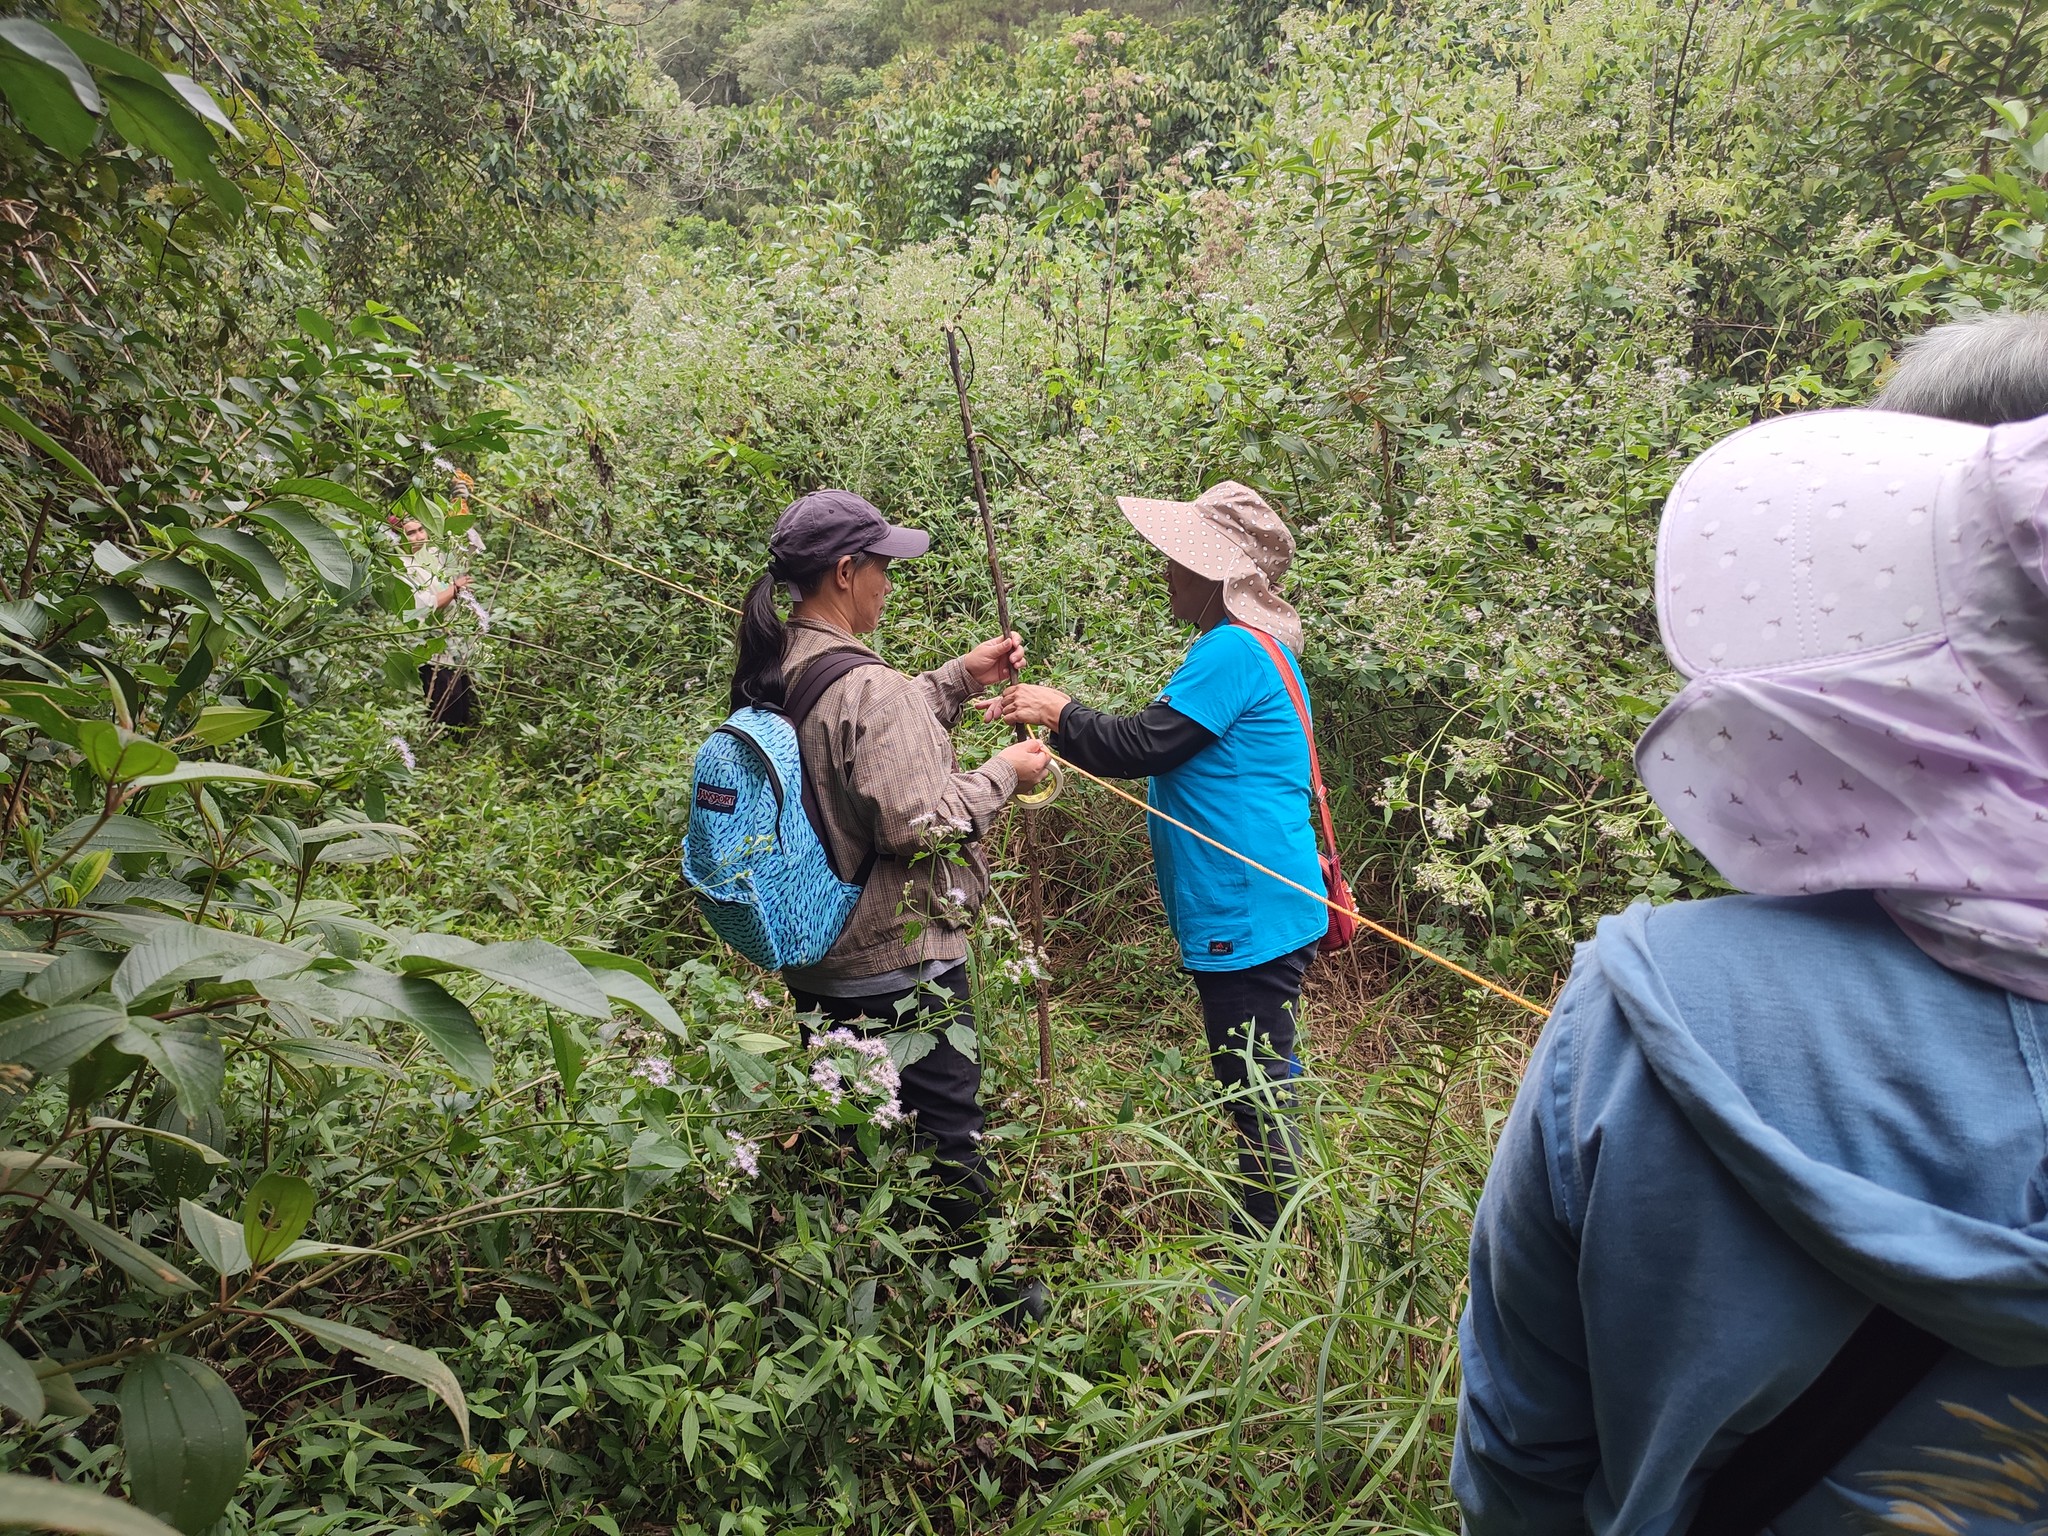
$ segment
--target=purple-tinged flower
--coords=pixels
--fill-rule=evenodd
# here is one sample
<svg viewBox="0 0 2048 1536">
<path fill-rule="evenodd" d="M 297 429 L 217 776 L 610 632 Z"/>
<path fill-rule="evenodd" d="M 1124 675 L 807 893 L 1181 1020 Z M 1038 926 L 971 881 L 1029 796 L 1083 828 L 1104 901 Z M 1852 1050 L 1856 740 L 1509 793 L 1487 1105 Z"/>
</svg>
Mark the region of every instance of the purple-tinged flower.
<svg viewBox="0 0 2048 1536">
<path fill-rule="evenodd" d="M 673 1066 L 667 1059 L 656 1056 L 649 1056 L 636 1063 L 632 1074 L 650 1085 L 659 1088 L 668 1087 L 673 1081 Z"/>
<path fill-rule="evenodd" d="M 486 545 L 479 531 L 473 525 L 466 530 L 466 539 L 472 550 L 480 554 L 486 553 Z"/>
<path fill-rule="evenodd" d="M 748 990 L 745 995 L 748 1002 L 757 1009 L 766 1010 L 773 1006 L 771 1000 L 763 993 L 757 990 Z"/>
<path fill-rule="evenodd" d="M 475 617 L 480 630 L 487 634 L 491 629 L 491 615 L 468 588 L 462 588 L 458 594 L 461 601 L 468 607 Z"/>
<path fill-rule="evenodd" d="M 758 1176 L 759 1170 L 758 1156 L 760 1147 L 758 1142 L 736 1137 L 728 1137 L 732 1164 L 749 1179 Z"/>
<path fill-rule="evenodd" d="M 417 764 L 415 754 L 408 741 L 401 735 L 393 735 L 389 742 L 408 771 L 417 771 Z"/>
<path fill-rule="evenodd" d="M 843 1096 L 844 1089 L 843 1078 L 838 1065 L 829 1059 L 819 1059 L 810 1071 L 810 1080 L 821 1090 L 827 1094 L 832 1104 L 837 1105 Z"/>
</svg>

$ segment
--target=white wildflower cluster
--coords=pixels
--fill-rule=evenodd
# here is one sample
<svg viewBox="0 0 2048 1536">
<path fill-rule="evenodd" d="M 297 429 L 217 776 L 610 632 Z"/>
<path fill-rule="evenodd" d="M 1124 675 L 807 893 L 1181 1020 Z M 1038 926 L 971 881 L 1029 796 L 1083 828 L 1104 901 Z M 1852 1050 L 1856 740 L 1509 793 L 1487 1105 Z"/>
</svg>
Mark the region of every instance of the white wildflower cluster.
<svg viewBox="0 0 2048 1536">
<path fill-rule="evenodd" d="M 393 735 L 388 741 L 408 771 L 417 771 L 417 762 L 414 752 L 406 738 L 401 735 Z"/>
<path fill-rule="evenodd" d="M 900 1075 L 884 1040 L 860 1035 L 842 1026 L 813 1037 L 809 1047 L 815 1059 L 809 1077 L 835 1108 L 848 1098 L 878 1100 L 868 1117 L 875 1126 L 887 1129 L 908 1119 L 900 1104 Z M 849 1061 L 836 1054 L 842 1052 L 854 1059 Z"/>
<path fill-rule="evenodd" d="M 1050 975 L 1050 969 L 1043 956 L 1028 943 L 1020 940 L 1018 952 L 998 962 L 997 969 L 1004 979 L 1014 984 L 1033 982 Z"/>
<path fill-rule="evenodd" d="M 667 1059 L 659 1056 L 648 1056 L 637 1061 L 632 1070 L 634 1076 L 654 1087 L 668 1087 L 674 1080 L 673 1064 Z"/>
<path fill-rule="evenodd" d="M 970 836 L 973 830 L 971 823 L 963 818 L 945 815 L 932 810 L 910 818 L 910 829 L 923 835 L 922 840 L 927 847 L 937 848 Z"/>
<path fill-rule="evenodd" d="M 1459 840 L 1473 823 L 1473 813 L 1468 807 L 1451 802 L 1440 796 L 1423 813 L 1423 820 L 1433 836 L 1441 841 L 1449 842 Z"/>
<path fill-rule="evenodd" d="M 1427 858 L 1414 872 L 1415 884 L 1449 906 L 1471 909 L 1481 909 L 1488 905 L 1488 894 L 1484 883 L 1477 872 L 1440 853 Z"/>
<path fill-rule="evenodd" d="M 759 1142 L 739 1137 L 728 1136 L 728 1142 L 732 1165 L 749 1180 L 759 1175 Z"/>
<path fill-rule="evenodd" d="M 749 989 L 745 994 L 746 1001 L 758 1010 L 769 1010 L 773 1005 L 770 999 L 763 993 L 756 989 Z"/>
<path fill-rule="evenodd" d="M 1528 828 L 1512 823 L 1507 823 L 1489 829 L 1487 833 L 1487 845 L 1490 851 L 1498 852 L 1512 859 L 1525 857 L 1536 848 L 1533 835 Z"/>
</svg>

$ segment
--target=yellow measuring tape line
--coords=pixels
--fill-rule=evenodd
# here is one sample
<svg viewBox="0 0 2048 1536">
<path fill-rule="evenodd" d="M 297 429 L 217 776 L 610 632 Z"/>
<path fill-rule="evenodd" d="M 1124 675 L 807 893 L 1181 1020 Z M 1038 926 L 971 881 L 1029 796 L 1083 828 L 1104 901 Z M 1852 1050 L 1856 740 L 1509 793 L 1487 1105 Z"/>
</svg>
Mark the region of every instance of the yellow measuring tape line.
<svg viewBox="0 0 2048 1536">
<path fill-rule="evenodd" d="M 1053 752 L 1054 759 L 1068 769 L 1134 806 L 1240 861 L 1259 872 L 1310 897 L 1334 912 L 1343 913 L 1374 933 L 1474 983 L 1546 1020 L 1550 1017 L 1549 1010 L 1519 994 L 1472 971 L 1356 911 L 1331 901 L 1325 894 L 1316 892 L 1158 809 L 1112 783 L 1093 774 Z"/>
<path fill-rule="evenodd" d="M 718 599 L 667 578 L 632 565 L 606 553 L 542 526 L 496 504 L 485 503 L 493 513 L 615 566 L 630 573 L 669 588 L 737 616 L 741 610 Z"/>
<path fill-rule="evenodd" d="M 1466 968 L 1362 914 L 1329 901 L 1327 895 L 1309 889 L 1206 834 L 1169 815 L 1137 797 L 1054 753 L 1055 762 L 1160 820 L 1166 822 L 1273 879 L 1307 895 L 1333 911 L 1345 913 L 1366 929 L 1547 1020 L 1550 1011 L 1525 997 Z M 670 579 L 645 570 L 533 522 L 501 506 L 489 504 L 491 512 L 640 577 L 672 589 L 736 616 L 740 610 L 722 601 Z"/>
</svg>

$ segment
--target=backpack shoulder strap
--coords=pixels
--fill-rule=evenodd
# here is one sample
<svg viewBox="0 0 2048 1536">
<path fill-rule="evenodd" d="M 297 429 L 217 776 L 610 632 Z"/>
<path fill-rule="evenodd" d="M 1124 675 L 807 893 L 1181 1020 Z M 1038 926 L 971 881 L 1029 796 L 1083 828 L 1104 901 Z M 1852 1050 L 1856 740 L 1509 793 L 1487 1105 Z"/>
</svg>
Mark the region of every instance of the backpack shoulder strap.
<svg viewBox="0 0 2048 1536">
<path fill-rule="evenodd" d="M 799 731 L 826 691 L 849 672 L 863 667 L 886 665 L 879 658 L 863 650 L 841 648 L 822 653 L 804 667 L 794 685 L 787 688 L 781 712 Z M 807 764 L 802 773 L 801 804 L 836 876 L 856 886 L 865 886 L 879 854 L 872 845 L 851 878 L 838 870 L 824 826 L 824 821 L 810 770 Z"/>
<path fill-rule="evenodd" d="M 1686 1536 L 1755 1536 L 1808 1492 L 1918 1385 L 1948 1349 L 1944 1341 L 1880 1305 L 1873 1309 L 1805 1391 L 1775 1417 L 1741 1443 L 1727 1461 L 1709 1477 Z"/>
<path fill-rule="evenodd" d="M 1307 744 L 1310 761 L 1312 794 L 1319 812 L 1324 842 L 1330 853 L 1337 853 L 1337 844 L 1323 780 L 1309 711 L 1296 673 L 1279 642 L 1267 632 L 1248 626 L 1243 626 L 1262 645 L 1277 668 L 1300 721 Z"/>
</svg>

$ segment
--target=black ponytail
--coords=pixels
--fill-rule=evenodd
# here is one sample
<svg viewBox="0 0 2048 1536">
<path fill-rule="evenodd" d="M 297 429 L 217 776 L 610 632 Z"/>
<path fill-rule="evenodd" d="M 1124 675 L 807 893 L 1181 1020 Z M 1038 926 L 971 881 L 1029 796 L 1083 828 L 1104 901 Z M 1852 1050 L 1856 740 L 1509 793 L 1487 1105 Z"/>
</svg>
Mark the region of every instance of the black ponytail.
<svg viewBox="0 0 2048 1536">
<path fill-rule="evenodd" d="M 734 712 L 746 707 L 779 708 L 785 699 L 782 665 L 786 629 L 776 606 L 776 588 L 782 584 L 773 574 L 762 574 L 746 596 L 737 636 L 737 655 L 730 693 L 730 707 Z"/>
</svg>

